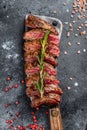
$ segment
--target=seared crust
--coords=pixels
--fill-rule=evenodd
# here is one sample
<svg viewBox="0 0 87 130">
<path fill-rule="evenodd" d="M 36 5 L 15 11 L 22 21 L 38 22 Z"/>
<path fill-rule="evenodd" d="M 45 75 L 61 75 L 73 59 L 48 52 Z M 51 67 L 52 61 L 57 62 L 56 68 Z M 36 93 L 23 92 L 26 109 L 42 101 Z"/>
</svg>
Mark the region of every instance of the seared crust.
<svg viewBox="0 0 87 130">
<path fill-rule="evenodd" d="M 58 35 L 58 33 L 56 29 L 49 23 L 44 20 L 41 19 L 35 16 L 31 15 L 29 15 L 25 22 L 25 25 L 32 28 L 42 28 L 48 30 L 49 30 L 55 34 Z"/>
</svg>

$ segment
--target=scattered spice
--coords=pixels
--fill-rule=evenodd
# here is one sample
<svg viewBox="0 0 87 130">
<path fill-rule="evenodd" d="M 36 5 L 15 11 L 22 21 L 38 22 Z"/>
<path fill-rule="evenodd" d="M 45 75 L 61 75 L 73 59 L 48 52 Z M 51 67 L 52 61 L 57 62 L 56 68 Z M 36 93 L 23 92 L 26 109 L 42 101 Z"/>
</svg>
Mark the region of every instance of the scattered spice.
<svg viewBox="0 0 87 130">
<path fill-rule="evenodd" d="M 72 76 L 71 78 L 70 76 L 70 80 L 73 80 Z"/>
<path fill-rule="evenodd" d="M 11 79 L 11 77 L 9 75 L 7 78 L 7 81 L 10 81 Z"/>
<path fill-rule="evenodd" d="M 14 127 L 11 125 L 8 127 L 11 129 Z"/>
<path fill-rule="evenodd" d="M 64 51 L 64 54 L 67 55 L 67 51 Z"/>
<path fill-rule="evenodd" d="M 80 54 L 82 52 L 79 50 L 78 49 L 77 54 Z"/>
<path fill-rule="evenodd" d="M 18 105 L 19 103 L 19 101 L 16 101 L 15 104 Z"/>
<path fill-rule="evenodd" d="M 77 45 L 80 45 L 80 42 L 77 42 Z"/>
<path fill-rule="evenodd" d="M 86 52 L 86 49 L 83 49 L 83 52 Z"/>
<path fill-rule="evenodd" d="M 34 115 L 35 114 L 32 110 L 31 114 Z"/>
<path fill-rule="evenodd" d="M 69 10 L 69 9 L 67 9 L 66 11 L 68 14 Z"/>
<path fill-rule="evenodd" d="M 70 37 L 70 32 L 67 32 L 67 37 Z"/>
<path fill-rule="evenodd" d="M 85 30 L 78 33 L 81 35 L 87 34 L 86 33 L 87 32 Z"/>
<path fill-rule="evenodd" d="M 10 85 L 9 88 L 12 89 L 13 87 L 13 85 Z"/>
<path fill-rule="evenodd" d="M 22 82 L 20 83 L 25 84 L 25 81 L 23 80 L 20 81 Z"/>
<path fill-rule="evenodd" d="M 73 18 L 75 16 L 72 15 L 69 17 Z"/>
<path fill-rule="evenodd" d="M 8 108 L 9 104 L 7 102 L 5 105 L 5 108 Z"/>
<path fill-rule="evenodd" d="M 70 46 L 71 46 L 71 42 L 66 43 Z"/>
<path fill-rule="evenodd" d="M 72 23 L 69 23 L 69 27 L 72 28 L 73 27 Z"/>
<path fill-rule="evenodd" d="M 69 90 L 72 88 L 69 86 L 66 88 Z"/>
<path fill-rule="evenodd" d="M 55 14 L 58 12 L 55 10 L 52 12 Z"/>
<path fill-rule="evenodd" d="M 20 87 L 19 86 L 17 82 L 14 86 L 16 88 Z"/>
<path fill-rule="evenodd" d="M 18 113 L 17 111 L 16 116 L 19 117 L 20 115 L 19 111 Z"/>
<path fill-rule="evenodd" d="M 8 124 L 12 124 L 13 122 L 13 120 L 9 119 L 10 120 L 6 120 L 7 125 Z"/>
<path fill-rule="evenodd" d="M 74 19 L 72 22 L 73 24 L 77 22 L 75 21 Z"/>
<path fill-rule="evenodd" d="M 83 27 L 79 26 L 78 25 L 78 29 L 81 29 Z"/>
<path fill-rule="evenodd" d="M 63 22 L 67 25 L 69 23 L 67 22 Z"/>
<path fill-rule="evenodd" d="M 66 3 L 64 1 L 63 5 L 66 6 Z"/>
<path fill-rule="evenodd" d="M 46 115 L 50 114 L 48 113 L 50 112 L 46 111 Z"/>
<path fill-rule="evenodd" d="M 76 37 L 78 37 L 78 34 L 75 34 Z"/>
<path fill-rule="evenodd" d="M 87 27 L 87 23 L 85 23 L 84 26 Z"/>
<path fill-rule="evenodd" d="M 77 81 L 76 83 L 75 81 L 74 86 L 78 86 L 79 85 Z"/>
<path fill-rule="evenodd" d="M 9 88 L 5 88 L 5 92 L 8 92 L 9 90 Z"/>
</svg>

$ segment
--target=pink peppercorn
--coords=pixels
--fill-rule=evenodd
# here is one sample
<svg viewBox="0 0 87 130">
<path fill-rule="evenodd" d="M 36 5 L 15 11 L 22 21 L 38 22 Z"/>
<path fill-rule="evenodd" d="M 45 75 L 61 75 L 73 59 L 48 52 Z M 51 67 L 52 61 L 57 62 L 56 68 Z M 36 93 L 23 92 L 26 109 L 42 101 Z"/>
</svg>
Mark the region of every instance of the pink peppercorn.
<svg viewBox="0 0 87 130">
<path fill-rule="evenodd" d="M 34 115 L 35 114 L 32 110 L 31 114 Z"/>
<path fill-rule="evenodd" d="M 25 84 L 25 81 L 23 80 L 20 81 L 22 82 L 20 83 Z"/>
<path fill-rule="evenodd" d="M 14 130 L 17 130 L 17 128 L 14 128 Z"/>
<path fill-rule="evenodd" d="M 47 116 L 49 113 L 47 110 L 46 112 Z"/>
<path fill-rule="evenodd" d="M 5 108 L 8 108 L 9 104 L 7 102 L 5 105 Z"/>
<path fill-rule="evenodd" d="M 19 103 L 19 101 L 16 101 L 15 104 L 18 105 Z"/>
<path fill-rule="evenodd" d="M 17 83 L 13 86 L 16 88 L 20 87 L 19 86 Z"/>
<path fill-rule="evenodd" d="M 11 86 L 8 88 L 12 89 L 13 87 L 13 85 L 9 85 Z"/>
<path fill-rule="evenodd" d="M 11 125 L 8 127 L 11 129 L 14 127 Z"/>
<path fill-rule="evenodd" d="M 9 88 L 5 88 L 5 92 L 8 92 L 9 90 Z"/>
<path fill-rule="evenodd" d="M 9 77 L 8 75 L 7 80 L 10 81 L 11 79 L 10 75 Z"/>
</svg>

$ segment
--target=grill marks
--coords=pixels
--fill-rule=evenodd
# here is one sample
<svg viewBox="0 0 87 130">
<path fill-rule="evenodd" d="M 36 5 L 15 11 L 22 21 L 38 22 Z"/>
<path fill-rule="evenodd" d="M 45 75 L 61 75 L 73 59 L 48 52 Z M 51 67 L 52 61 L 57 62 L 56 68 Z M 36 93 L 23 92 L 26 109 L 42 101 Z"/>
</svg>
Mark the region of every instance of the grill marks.
<svg viewBox="0 0 87 130">
<path fill-rule="evenodd" d="M 25 66 L 26 80 L 25 78 L 27 88 L 26 89 L 26 94 L 31 100 L 31 106 L 35 108 L 45 104 L 46 105 L 55 105 L 59 103 L 60 101 L 60 95 L 63 93 L 59 86 L 59 82 L 56 78 L 57 73 L 55 69 L 58 63 L 56 58 L 58 57 L 60 53 L 59 46 L 59 39 L 57 35 L 58 33 L 54 27 L 47 22 L 39 18 L 32 15 L 29 15 L 25 22 L 26 26 L 30 27 L 33 29 L 25 33 L 23 38 L 26 40 L 24 43 L 24 54 Z M 44 80 L 44 92 L 43 97 L 42 99 L 39 91 L 35 84 L 35 83 L 40 81 L 40 67 L 38 61 L 38 57 L 40 56 L 41 48 L 42 48 L 41 43 L 41 39 L 43 39 L 45 34 L 46 30 L 50 30 L 50 34 L 49 34 L 47 42 L 47 46 L 45 55 L 44 60 L 44 71 L 46 74 Z"/>
</svg>

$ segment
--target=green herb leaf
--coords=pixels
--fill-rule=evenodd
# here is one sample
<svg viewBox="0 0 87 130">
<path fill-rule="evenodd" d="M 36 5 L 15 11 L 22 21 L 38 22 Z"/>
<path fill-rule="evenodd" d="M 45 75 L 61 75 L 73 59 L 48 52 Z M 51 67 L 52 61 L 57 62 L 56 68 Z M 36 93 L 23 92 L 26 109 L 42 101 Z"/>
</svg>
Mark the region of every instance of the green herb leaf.
<svg viewBox="0 0 87 130">
<path fill-rule="evenodd" d="M 40 84 L 41 83 L 37 82 L 35 84 L 38 89 L 40 90 L 41 88 Z"/>
<path fill-rule="evenodd" d="M 39 91 L 40 91 L 41 97 L 42 99 L 44 91 L 43 89 L 44 85 L 44 79 L 46 75 L 46 73 L 44 71 L 44 60 L 45 54 L 47 47 L 47 42 L 50 31 L 47 30 L 43 39 L 42 41 L 41 39 L 41 46 L 42 44 L 41 52 L 39 56 L 38 60 L 40 67 L 40 81 L 35 83 L 37 84 L 36 85 Z"/>
</svg>

